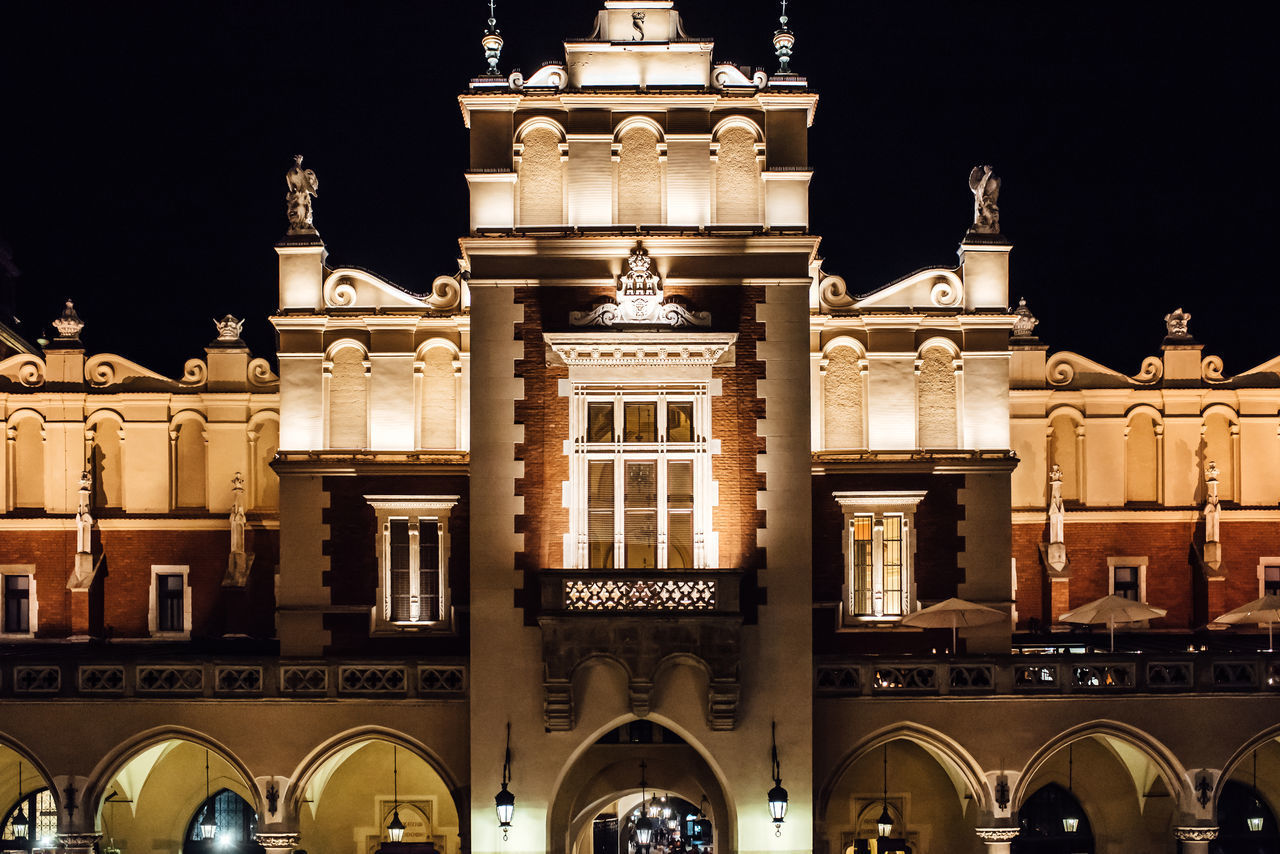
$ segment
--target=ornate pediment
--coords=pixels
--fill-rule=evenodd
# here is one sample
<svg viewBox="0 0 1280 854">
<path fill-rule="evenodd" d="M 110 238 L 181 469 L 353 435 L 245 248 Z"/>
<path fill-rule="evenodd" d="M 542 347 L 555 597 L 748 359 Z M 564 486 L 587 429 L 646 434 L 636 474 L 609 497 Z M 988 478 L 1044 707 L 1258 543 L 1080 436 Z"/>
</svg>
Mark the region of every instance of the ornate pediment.
<svg viewBox="0 0 1280 854">
<path fill-rule="evenodd" d="M 710 327 L 711 319 L 709 312 L 691 312 L 681 305 L 664 301 L 663 279 L 652 269 L 652 259 L 643 246 L 638 244 L 627 261 L 628 270 L 618 277 L 614 302 L 600 305 L 589 311 L 570 313 L 570 323 L 574 326 L 599 326 L 610 327 L 631 326 Z"/>
</svg>

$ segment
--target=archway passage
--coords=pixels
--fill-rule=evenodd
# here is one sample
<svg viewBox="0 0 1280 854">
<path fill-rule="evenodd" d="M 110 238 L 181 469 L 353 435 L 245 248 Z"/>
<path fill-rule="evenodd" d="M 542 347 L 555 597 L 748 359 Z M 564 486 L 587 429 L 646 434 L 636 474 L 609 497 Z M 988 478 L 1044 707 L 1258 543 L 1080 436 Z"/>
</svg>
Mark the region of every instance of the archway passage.
<svg viewBox="0 0 1280 854">
<path fill-rule="evenodd" d="M 215 850 L 221 854 L 259 854 L 265 849 L 255 841 L 258 819 L 250 803 L 228 789 L 222 789 L 202 803 L 190 820 L 182 849 L 184 854 L 208 854 Z"/>
<path fill-rule="evenodd" d="M 1024 804 L 1019 813 L 1020 834 L 1011 847 L 1014 854 L 1093 854 L 1095 847 L 1093 830 L 1087 815 L 1079 802 L 1069 790 L 1051 782 L 1037 790 Z"/>
<path fill-rule="evenodd" d="M 709 819 L 705 819 L 705 798 L 701 807 L 675 795 L 653 793 L 647 799 L 631 796 L 619 801 L 611 812 L 602 813 L 593 823 L 593 854 L 644 854 L 642 819 L 648 819 L 648 853 L 653 854 L 711 854 L 715 851 L 714 828 Z M 613 818 L 614 832 L 609 834 L 609 815 Z"/>
<path fill-rule="evenodd" d="M 232 797 L 244 804 L 250 828 L 256 825 L 256 791 L 239 763 L 210 744 L 199 743 L 192 738 L 170 737 L 142 744 L 130 752 L 108 779 L 98 809 L 99 826 L 104 836 L 102 847 L 127 852 L 162 850 L 187 854 L 217 850 L 222 854 L 249 854 L 260 849 L 251 837 L 234 839 L 230 819 L 225 815 L 219 825 L 227 827 L 226 844 L 220 847 L 191 837 L 191 827 L 203 817 L 206 804 L 224 794 L 224 805 Z M 247 834 L 243 824 L 237 834 Z"/>
<path fill-rule="evenodd" d="M 58 807 L 56 796 L 41 770 L 28 756 L 0 740 L 0 851 L 29 851 L 33 849 L 57 847 Z"/>
<path fill-rule="evenodd" d="M 375 735 L 346 742 L 332 751 L 303 777 L 299 813 L 299 828 L 303 848 L 328 854 L 371 854 L 390 839 L 388 827 L 396 816 L 404 827 L 403 843 L 433 843 L 440 854 L 460 854 L 459 815 L 453 793 L 443 778 L 425 758 L 407 746 Z"/>
<path fill-rule="evenodd" d="M 1210 848 L 1211 854 L 1280 854 L 1280 832 L 1275 813 L 1261 794 L 1251 786 L 1229 779 L 1223 785 L 1218 801 L 1216 817 L 1220 833 Z"/>
</svg>

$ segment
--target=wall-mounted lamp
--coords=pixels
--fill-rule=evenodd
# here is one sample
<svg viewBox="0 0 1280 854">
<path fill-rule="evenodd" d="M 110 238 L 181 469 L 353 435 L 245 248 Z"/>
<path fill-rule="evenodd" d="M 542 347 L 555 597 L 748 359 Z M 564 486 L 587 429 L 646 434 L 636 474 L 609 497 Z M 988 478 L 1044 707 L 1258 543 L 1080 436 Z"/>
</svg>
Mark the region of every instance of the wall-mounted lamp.
<svg viewBox="0 0 1280 854">
<path fill-rule="evenodd" d="M 510 742 L 510 724 L 508 721 L 501 789 L 495 796 L 495 808 L 504 842 L 508 839 L 508 832 L 512 825 L 516 797 L 507 789 L 510 782 L 510 763 L 511 759 Z"/>
<path fill-rule="evenodd" d="M 788 794 L 781 784 L 780 767 L 776 742 L 776 721 L 771 723 L 771 753 L 772 775 L 775 784 L 768 792 L 767 797 L 770 815 L 775 827 L 775 836 L 781 836 L 781 826 L 785 818 L 788 806 Z"/>
</svg>

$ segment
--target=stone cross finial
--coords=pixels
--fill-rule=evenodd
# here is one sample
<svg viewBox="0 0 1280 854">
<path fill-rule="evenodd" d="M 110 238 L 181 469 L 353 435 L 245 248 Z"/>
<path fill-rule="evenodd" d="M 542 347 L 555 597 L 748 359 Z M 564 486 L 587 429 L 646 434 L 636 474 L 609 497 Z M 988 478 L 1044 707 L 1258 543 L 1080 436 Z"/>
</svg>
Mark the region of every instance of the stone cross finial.
<svg viewBox="0 0 1280 854">
<path fill-rule="evenodd" d="M 779 62 L 779 74 L 787 74 L 792 73 L 789 65 L 793 52 L 795 41 L 795 36 L 788 26 L 789 19 L 786 13 L 787 0 L 782 0 L 781 6 L 780 27 L 774 34 L 773 41 L 775 52 Z"/>
<path fill-rule="evenodd" d="M 1171 313 L 1166 315 L 1164 319 L 1167 327 L 1167 337 L 1172 338 L 1190 338 L 1189 325 L 1192 315 L 1184 311 L 1180 306 L 1178 309 Z"/>
<path fill-rule="evenodd" d="M 59 339 L 68 340 L 74 340 L 78 338 L 85 325 L 76 312 L 72 301 L 69 297 L 65 302 L 65 308 L 60 316 L 51 323 L 57 331 Z"/>
<path fill-rule="evenodd" d="M 490 14 L 487 23 L 487 27 L 482 38 L 482 46 L 488 67 L 485 75 L 497 77 L 501 75 L 498 67 L 504 42 L 496 25 L 495 0 L 489 0 Z"/>
</svg>

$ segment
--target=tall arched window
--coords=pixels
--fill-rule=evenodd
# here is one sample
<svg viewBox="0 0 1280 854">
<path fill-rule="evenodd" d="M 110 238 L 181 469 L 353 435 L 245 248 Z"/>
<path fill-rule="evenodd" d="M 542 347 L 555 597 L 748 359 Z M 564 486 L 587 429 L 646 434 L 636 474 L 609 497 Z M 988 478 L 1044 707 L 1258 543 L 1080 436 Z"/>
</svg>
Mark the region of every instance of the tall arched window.
<svg viewBox="0 0 1280 854">
<path fill-rule="evenodd" d="M 1149 414 L 1137 413 L 1130 419 L 1125 444 L 1125 502 L 1155 502 L 1159 500 L 1159 477 L 1160 463 L 1155 421 Z"/>
<path fill-rule="evenodd" d="M 420 412 L 421 418 L 419 443 L 423 449 L 452 450 L 458 447 L 457 412 L 458 387 L 454 365 L 455 355 L 449 350 L 437 346 L 426 349 L 421 356 L 422 371 Z"/>
<path fill-rule="evenodd" d="M 722 224 L 756 224 L 762 222 L 760 199 L 762 181 L 759 161 L 756 152 L 757 137 L 754 131 L 741 125 L 730 125 L 717 136 L 719 147 L 715 168 L 716 222 Z"/>
<path fill-rule="evenodd" d="M 279 447 L 279 422 L 274 416 L 262 421 L 257 430 L 257 437 L 253 446 L 254 452 L 254 495 L 252 499 L 254 508 L 269 509 L 278 508 L 279 478 L 271 466 Z"/>
<path fill-rule="evenodd" d="M 93 478 L 93 503 L 96 508 L 118 508 L 123 506 L 123 427 L 114 417 L 106 416 L 97 420 L 93 427 L 94 436 L 90 452 L 90 468 Z"/>
<path fill-rule="evenodd" d="M 662 185 L 657 133 L 648 125 L 635 125 L 624 131 L 619 140 L 618 191 L 617 222 L 627 224 L 657 224 L 662 222 Z"/>
<path fill-rule="evenodd" d="M 329 389 L 329 447 L 337 449 L 365 449 L 368 443 L 368 385 L 364 351 L 353 346 L 342 346 L 333 353 Z"/>
<path fill-rule="evenodd" d="M 29 416 L 10 424 L 13 474 L 13 505 L 20 508 L 43 508 L 45 504 L 45 468 L 43 426 L 38 418 Z"/>
<path fill-rule="evenodd" d="M 54 799 L 48 787 L 28 793 L 10 806 L 0 826 L 0 847 L 5 850 L 41 848 L 53 848 L 57 846 L 58 812 Z M 20 835 L 15 828 L 14 821 L 20 809 L 27 823 L 26 829 Z"/>
<path fill-rule="evenodd" d="M 1207 469 L 1210 462 L 1216 463 L 1218 470 L 1219 496 L 1222 501 L 1234 501 L 1236 497 L 1236 480 L 1234 442 L 1232 436 L 1233 423 L 1228 417 L 1220 412 L 1214 412 L 1205 417 L 1201 448 L 1203 469 Z"/>
<path fill-rule="evenodd" d="M 855 348 L 847 345 L 833 347 L 827 354 L 827 363 L 823 380 L 824 430 L 824 447 L 828 450 L 846 450 L 866 447 L 863 432 L 863 383 L 859 355 Z"/>
<path fill-rule="evenodd" d="M 958 432 L 957 381 L 953 355 L 945 346 L 935 345 L 926 348 L 921 354 L 918 381 L 918 444 L 920 448 L 953 449 L 959 447 Z"/>
<path fill-rule="evenodd" d="M 1091 823 L 1079 802 L 1067 789 L 1056 784 L 1048 784 L 1029 797 L 1018 812 L 1020 832 L 1012 844 L 1012 854 L 1093 854 L 1095 846 Z M 1066 831 L 1063 818 L 1079 819 L 1074 831 Z"/>
<path fill-rule="evenodd" d="M 1079 472 L 1078 445 L 1075 420 L 1064 414 L 1053 418 L 1050 424 L 1050 466 L 1057 464 L 1062 470 L 1062 496 L 1064 501 L 1077 501 L 1081 499 L 1079 485 Z"/>
<path fill-rule="evenodd" d="M 538 125 L 529 129 L 520 139 L 522 147 L 518 176 L 519 224 L 524 226 L 537 225 L 557 225 L 563 223 L 563 169 L 560 150 L 561 134 L 549 126 Z"/>
<path fill-rule="evenodd" d="M 211 796 L 198 807 L 190 820 L 185 838 L 184 851 L 203 851 L 204 846 L 198 844 L 206 841 L 203 826 L 207 818 L 212 817 L 216 832 L 210 841 L 215 841 L 218 851 L 248 851 L 256 847 L 255 835 L 257 824 L 257 817 L 252 808 L 242 797 L 227 789 L 222 789 Z M 194 847 L 188 843 L 197 843 Z"/>
<path fill-rule="evenodd" d="M 206 482 L 207 472 L 206 447 L 203 422 L 195 419 L 188 419 L 177 423 L 174 441 L 175 489 L 175 506 L 182 508 L 202 508 L 207 506 Z"/>
</svg>

